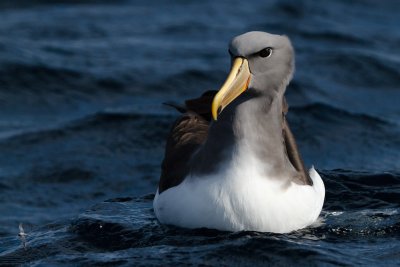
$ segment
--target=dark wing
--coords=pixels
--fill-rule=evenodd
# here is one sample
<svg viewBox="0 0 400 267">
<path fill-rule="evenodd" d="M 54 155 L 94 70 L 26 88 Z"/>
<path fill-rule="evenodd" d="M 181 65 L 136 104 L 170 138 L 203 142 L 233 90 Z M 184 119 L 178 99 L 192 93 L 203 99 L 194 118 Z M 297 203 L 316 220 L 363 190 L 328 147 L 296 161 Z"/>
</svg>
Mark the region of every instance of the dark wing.
<svg viewBox="0 0 400 267">
<path fill-rule="evenodd" d="M 198 147 L 204 143 L 207 137 L 209 125 L 211 118 L 211 103 L 217 91 L 208 91 L 199 98 L 186 101 L 184 106 L 168 103 L 167 105 L 173 106 L 179 111 L 184 113 L 174 124 L 168 136 L 164 158 L 162 165 L 162 171 L 159 184 L 159 194 L 172 187 L 179 185 L 190 171 L 190 166 L 189 162 L 191 157 Z"/>
<path fill-rule="evenodd" d="M 288 111 L 288 105 L 284 97 L 283 102 L 283 112 L 282 110 L 283 118 L 283 136 L 288 157 L 291 163 L 297 171 L 299 175 L 296 178 L 296 182 L 306 185 L 313 185 L 313 181 L 309 176 L 306 170 L 302 159 L 295 140 L 285 116 Z"/>
<path fill-rule="evenodd" d="M 214 98 L 218 91 L 212 90 L 204 92 L 200 98 L 199 98 L 187 100 L 185 102 L 187 109 L 203 117 L 206 121 L 210 122 L 212 116 L 211 112 L 211 108 L 212 102 Z"/>
</svg>

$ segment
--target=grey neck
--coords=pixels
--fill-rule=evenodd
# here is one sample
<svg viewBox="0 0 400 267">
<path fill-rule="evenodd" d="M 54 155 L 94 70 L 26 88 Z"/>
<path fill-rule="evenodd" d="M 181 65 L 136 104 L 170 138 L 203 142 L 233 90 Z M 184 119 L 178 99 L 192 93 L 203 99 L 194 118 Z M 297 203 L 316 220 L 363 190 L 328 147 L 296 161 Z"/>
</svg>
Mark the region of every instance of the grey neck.
<svg viewBox="0 0 400 267">
<path fill-rule="evenodd" d="M 258 94 L 256 91 L 249 89 L 230 104 L 220 115 L 217 121 L 210 125 L 209 134 L 207 141 L 192 158 L 192 172 L 199 174 L 203 174 L 212 173 L 218 170 L 222 163 L 231 161 L 235 157 L 240 157 L 240 161 L 247 159 L 242 155 L 250 155 L 255 158 L 265 167 L 264 170 L 268 176 L 289 176 L 288 171 L 294 171 L 286 155 L 283 139 L 282 132 L 283 117 L 282 112 L 282 96 L 275 91 L 270 90 L 271 94 Z"/>
</svg>

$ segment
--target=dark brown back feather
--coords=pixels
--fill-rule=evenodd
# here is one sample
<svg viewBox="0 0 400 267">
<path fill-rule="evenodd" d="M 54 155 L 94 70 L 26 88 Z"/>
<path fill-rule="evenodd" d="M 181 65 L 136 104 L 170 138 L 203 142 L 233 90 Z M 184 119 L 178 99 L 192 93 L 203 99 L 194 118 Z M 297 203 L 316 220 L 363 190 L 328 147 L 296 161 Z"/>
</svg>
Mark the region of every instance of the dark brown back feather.
<svg viewBox="0 0 400 267">
<path fill-rule="evenodd" d="M 190 159 L 193 154 L 205 141 L 207 137 L 209 125 L 211 118 L 211 103 L 217 91 L 208 91 L 199 98 L 187 100 L 185 108 L 174 104 L 168 104 L 184 114 L 175 122 L 168 137 L 166 147 L 164 159 L 162 163 L 162 171 L 159 184 L 159 193 L 160 193 L 172 187 L 179 185 L 190 171 Z"/>
<path fill-rule="evenodd" d="M 283 134 L 285 146 L 288 158 L 291 163 L 298 173 L 297 178 L 298 182 L 303 185 L 313 185 L 313 183 L 306 170 L 295 140 L 285 116 L 284 115 L 283 122 Z"/>
</svg>

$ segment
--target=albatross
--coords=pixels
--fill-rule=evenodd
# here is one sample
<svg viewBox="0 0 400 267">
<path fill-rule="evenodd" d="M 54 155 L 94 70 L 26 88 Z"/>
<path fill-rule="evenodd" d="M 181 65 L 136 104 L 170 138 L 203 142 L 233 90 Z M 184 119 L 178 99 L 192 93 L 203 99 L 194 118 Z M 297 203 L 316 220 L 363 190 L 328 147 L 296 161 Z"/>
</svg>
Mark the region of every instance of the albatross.
<svg viewBox="0 0 400 267">
<path fill-rule="evenodd" d="M 174 124 L 168 137 L 160 180 L 153 204 L 155 215 L 161 223 L 187 228 L 208 228 L 226 231 L 252 231 L 286 233 L 309 226 L 317 220 L 323 205 L 325 194 L 324 183 L 314 167 L 307 172 L 286 118 L 288 107 L 284 95 L 287 86 L 292 78 L 294 70 L 294 52 L 290 40 L 285 36 L 253 31 L 237 36 L 230 41 L 231 70 L 225 82 L 219 91 L 208 91 L 198 98 L 185 101 L 185 106 L 173 105 L 183 114 Z"/>
</svg>

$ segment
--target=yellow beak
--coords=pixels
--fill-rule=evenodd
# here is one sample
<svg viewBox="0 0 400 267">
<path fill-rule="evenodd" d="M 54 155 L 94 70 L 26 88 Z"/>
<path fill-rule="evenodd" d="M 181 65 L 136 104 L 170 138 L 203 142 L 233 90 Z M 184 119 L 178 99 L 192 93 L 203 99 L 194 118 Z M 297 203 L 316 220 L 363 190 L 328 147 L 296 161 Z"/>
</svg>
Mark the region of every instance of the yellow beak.
<svg viewBox="0 0 400 267">
<path fill-rule="evenodd" d="M 251 76 L 249 68 L 247 59 L 239 57 L 235 58 L 230 72 L 227 79 L 219 91 L 215 96 L 212 103 L 212 115 L 214 120 L 217 120 L 219 113 L 235 99 L 247 89 L 250 82 L 250 78 Z"/>
</svg>

